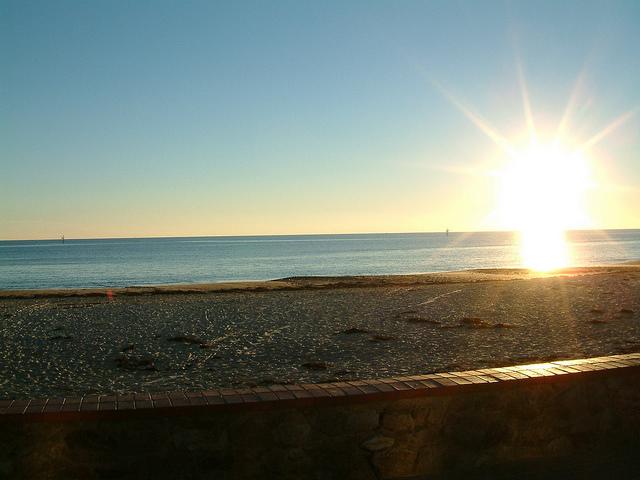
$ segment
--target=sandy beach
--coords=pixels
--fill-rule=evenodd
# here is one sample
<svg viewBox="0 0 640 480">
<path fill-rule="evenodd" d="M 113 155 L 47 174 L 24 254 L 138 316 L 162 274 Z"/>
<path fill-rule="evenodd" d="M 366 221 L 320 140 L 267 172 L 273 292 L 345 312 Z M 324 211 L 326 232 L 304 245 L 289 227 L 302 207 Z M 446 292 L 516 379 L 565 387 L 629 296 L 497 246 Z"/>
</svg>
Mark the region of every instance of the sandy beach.
<svg viewBox="0 0 640 480">
<path fill-rule="evenodd" d="M 84 290 L 0 291 L 0 397 L 68 396 L 89 393 L 188 390 L 281 383 L 359 379 L 515 364 L 541 360 L 602 355 L 640 351 L 640 266 L 630 265 L 573 269 L 553 274 L 536 274 L 520 270 L 486 270 L 416 275 L 368 277 L 296 278 L 275 281 Z"/>
</svg>

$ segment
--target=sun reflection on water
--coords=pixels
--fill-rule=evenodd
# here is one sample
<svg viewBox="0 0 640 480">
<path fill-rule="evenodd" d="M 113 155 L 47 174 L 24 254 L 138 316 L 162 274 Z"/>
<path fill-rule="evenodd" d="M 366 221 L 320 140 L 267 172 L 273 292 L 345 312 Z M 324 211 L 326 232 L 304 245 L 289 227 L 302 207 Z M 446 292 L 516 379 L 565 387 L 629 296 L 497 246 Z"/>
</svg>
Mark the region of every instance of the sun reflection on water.
<svg viewBox="0 0 640 480">
<path fill-rule="evenodd" d="M 522 264 L 526 267 L 538 271 L 546 272 L 566 267 L 570 265 L 570 249 L 566 237 L 566 231 L 555 229 L 533 229 L 520 231 L 520 252 Z"/>
</svg>

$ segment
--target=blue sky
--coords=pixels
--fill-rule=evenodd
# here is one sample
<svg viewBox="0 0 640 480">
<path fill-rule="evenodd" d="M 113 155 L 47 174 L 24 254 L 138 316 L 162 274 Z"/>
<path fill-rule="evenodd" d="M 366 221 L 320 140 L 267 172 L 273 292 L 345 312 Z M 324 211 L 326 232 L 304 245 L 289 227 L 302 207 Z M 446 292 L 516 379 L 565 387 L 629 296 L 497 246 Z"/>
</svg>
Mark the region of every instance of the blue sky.
<svg viewBox="0 0 640 480">
<path fill-rule="evenodd" d="M 519 137 L 525 127 L 516 63 L 520 60 L 537 126 L 551 130 L 558 123 L 581 72 L 582 83 L 568 132 L 582 142 L 628 111 L 629 118 L 589 152 L 597 177 L 587 202 L 593 228 L 640 227 L 640 123 L 633 112 L 640 104 L 640 2 L 373 2 L 314 2 L 70 1 L 42 2 L 1 0 L 0 7 L 0 238 L 86 237 L 399 231 L 480 230 L 507 227 L 494 222 L 496 180 L 489 173 L 501 163 L 501 150 L 456 108 L 437 85 L 478 113 L 509 139 Z"/>
</svg>

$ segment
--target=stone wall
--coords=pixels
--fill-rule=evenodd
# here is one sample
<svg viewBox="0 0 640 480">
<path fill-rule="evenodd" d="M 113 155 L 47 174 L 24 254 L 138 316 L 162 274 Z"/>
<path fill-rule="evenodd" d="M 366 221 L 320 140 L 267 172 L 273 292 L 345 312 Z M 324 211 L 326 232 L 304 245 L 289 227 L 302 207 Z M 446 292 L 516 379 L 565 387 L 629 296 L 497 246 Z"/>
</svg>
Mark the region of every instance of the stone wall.
<svg viewBox="0 0 640 480">
<path fill-rule="evenodd" d="M 320 479 L 391 479 L 459 471 L 475 467 L 557 457 L 615 447 L 622 444 L 640 445 L 640 354 L 499 369 L 435 375 L 324 386 L 294 386 L 266 389 L 274 398 L 256 391 L 219 392 L 233 401 L 211 401 L 153 408 L 124 408 L 102 412 L 99 407 L 68 412 L 45 412 L 46 403 L 24 407 L 6 400 L 0 418 L 0 478 L 73 479 L 109 478 Z M 327 391 L 341 389 L 342 394 L 291 394 L 297 392 Z M 392 386 L 367 391 L 366 385 Z M 351 393 L 345 385 L 359 389 Z"/>
</svg>

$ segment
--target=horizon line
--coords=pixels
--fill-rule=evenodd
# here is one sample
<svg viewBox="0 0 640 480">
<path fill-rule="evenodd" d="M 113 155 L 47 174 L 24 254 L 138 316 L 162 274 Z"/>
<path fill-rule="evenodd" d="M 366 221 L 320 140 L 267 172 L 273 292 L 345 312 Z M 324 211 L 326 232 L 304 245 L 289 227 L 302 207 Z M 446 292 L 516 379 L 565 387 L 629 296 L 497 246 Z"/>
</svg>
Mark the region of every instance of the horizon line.
<svg viewBox="0 0 640 480">
<path fill-rule="evenodd" d="M 199 235 L 185 235 L 181 236 L 169 235 L 133 236 L 131 237 L 124 236 L 106 237 L 67 237 L 63 234 L 59 237 L 52 238 L 8 239 L 0 239 L 0 242 L 44 241 L 61 241 L 63 236 L 65 241 L 70 240 L 133 240 L 154 239 L 223 238 L 258 237 L 278 237 L 301 236 L 331 236 L 364 235 L 390 235 L 405 234 L 409 235 L 433 233 L 469 234 L 484 233 L 517 233 L 518 229 L 508 230 L 481 230 L 469 231 L 444 229 L 446 230 L 428 231 L 407 231 L 383 232 L 385 231 L 371 232 L 327 233 L 326 232 L 314 233 L 293 233 L 271 234 L 239 234 L 235 235 L 227 234 Z M 607 231 L 639 230 L 640 226 L 635 228 L 575 228 L 564 230 L 568 232 Z"/>
</svg>

